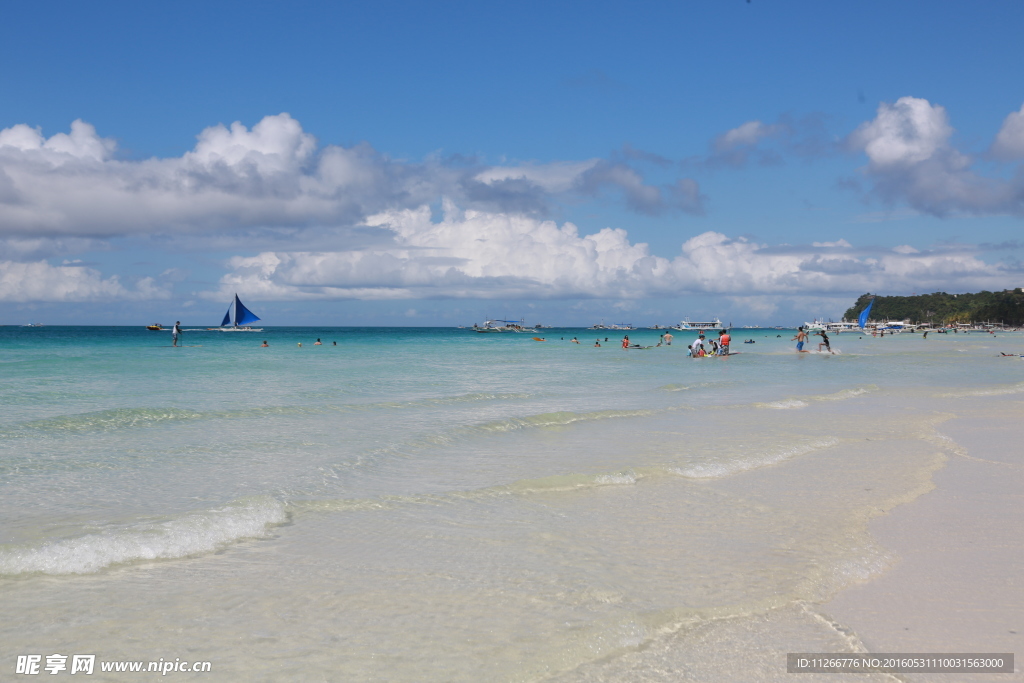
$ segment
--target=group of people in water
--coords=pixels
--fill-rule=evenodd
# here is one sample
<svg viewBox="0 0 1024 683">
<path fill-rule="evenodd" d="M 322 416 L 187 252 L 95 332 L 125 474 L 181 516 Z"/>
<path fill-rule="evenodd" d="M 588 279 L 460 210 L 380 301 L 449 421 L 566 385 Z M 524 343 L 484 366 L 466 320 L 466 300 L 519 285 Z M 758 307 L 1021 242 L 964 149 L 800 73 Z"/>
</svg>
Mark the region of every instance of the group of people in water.
<svg viewBox="0 0 1024 683">
<path fill-rule="evenodd" d="M 718 339 L 707 339 L 702 331 L 700 332 L 698 338 L 687 347 L 689 356 L 695 358 L 714 356 L 728 356 L 731 338 L 727 330 L 720 330 Z M 621 349 L 642 349 L 653 348 L 650 346 L 644 346 L 631 342 L 628 335 L 625 335 L 621 342 Z M 653 347 L 670 346 L 674 337 L 671 333 L 665 333 L 659 336 L 659 342 Z M 600 348 L 602 339 L 595 339 L 594 347 Z M 577 337 L 573 337 L 569 343 L 580 343 Z M 542 338 L 533 338 L 537 341 L 547 341 Z M 610 340 L 606 337 L 603 341 L 607 343 Z"/>
<path fill-rule="evenodd" d="M 799 326 L 797 334 L 791 341 L 797 341 L 796 349 L 798 353 L 808 353 L 811 351 L 803 349 L 805 345 L 809 340 L 808 335 L 803 326 Z M 822 342 L 817 346 L 819 354 L 824 346 L 829 353 L 834 355 L 836 353 L 831 350 L 829 338 L 824 329 L 814 333 L 814 335 L 822 337 Z"/>
<path fill-rule="evenodd" d="M 709 356 L 728 356 L 731 337 L 726 330 L 720 330 L 718 339 L 706 339 L 702 331 L 696 340 L 689 345 L 688 350 L 690 357 L 695 358 L 699 358 Z"/>
</svg>

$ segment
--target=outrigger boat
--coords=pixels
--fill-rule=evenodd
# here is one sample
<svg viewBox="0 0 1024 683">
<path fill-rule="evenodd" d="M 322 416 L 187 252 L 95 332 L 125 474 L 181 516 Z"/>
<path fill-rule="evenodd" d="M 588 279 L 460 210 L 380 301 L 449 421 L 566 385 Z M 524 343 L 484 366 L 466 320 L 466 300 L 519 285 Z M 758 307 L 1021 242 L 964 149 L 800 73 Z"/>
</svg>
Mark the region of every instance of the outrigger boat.
<svg viewBox="0 0 1024 683">
<path fill-rule="evenodd" d="M 838 322 L 831 321 L 827 322 L 817 319 L 812 323 L 804 322 L 804 330 L 810 332 L 825 331 L 837 334 L 843 332 L 850 332 L 858 330 L 859 326 L 857 322 L 844 321 Z"/>
<path fill-rule="evenodd" d="M 524 320 L 515 321 L 499 320 L 487 320 L 481 325 L 474 324 L 473 329 L 479 333 L 494 333 L 509 332 L 520 333 L 527 332 L 534 333 L 538 330 L 525 326 Z"/>
<path fill-rule="evenodd" d="M 682 331 L 712 331 L 725 329 L 720 319 L 716 318 L 712 321 L 696 322 L 691 322 L 688 317 L 670 329 Z"/>
<path fill-rule="evenodd" d="M 239 332 L 262 332 L 263 328 L 253 328 L 249 326 L 250 323 L 262 320 L 244 306 L 236 293 L 234 299 L 224 317 L 220 327 L 206 329 L 210 331 Z"/>
</svg>

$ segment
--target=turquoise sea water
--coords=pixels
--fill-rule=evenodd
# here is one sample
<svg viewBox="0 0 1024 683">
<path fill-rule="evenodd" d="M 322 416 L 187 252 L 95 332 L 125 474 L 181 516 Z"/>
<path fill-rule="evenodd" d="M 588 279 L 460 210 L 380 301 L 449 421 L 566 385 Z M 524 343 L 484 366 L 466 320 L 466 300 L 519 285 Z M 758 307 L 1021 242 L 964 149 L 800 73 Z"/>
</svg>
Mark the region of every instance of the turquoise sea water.
<svg viewBox="0 0 1024 683">
<path fill-rule="evenodd" d="M 713 662 L 739 639 L 764 652 L 846 648 L 850 637 L 812 609 L 839 589 L 883 572 L 894 559 L 867 534 L 866 520 L 928 491 L 931 473 L 956 451 L 940 424 L 983 396 L 1015 398 L 1024 391 L 1024 362 L 998 354 L 1024 352 L 1021 334 L 832 336 L 837 355 L 794 353 L 791 330 L 735 330 L 731 357 L 689 360 L 685 348 L 693 335 L 676 331 L 673 346 L 624 351 L 620 332 L 549 328 L 534 336 L 442 328 L 267 328 L 260 333 L 185 332 L 181 348 L 170 348 L 170 333 L 118 327 L 0 327 L 0 641 L 6 644 L 0 667 L 12 668 L 16 653 L 89 652 L 107 659 L 187 658 L 212 661 L 214 680 L 659 680 L 649 671 L 621 669 L 640 652 L 663 652 L 665 659 L 710 672 L 707 680 L 730 680 Z M 633 342 L 656 344 L 662 331 L 629 331 Z"/>
</svg>

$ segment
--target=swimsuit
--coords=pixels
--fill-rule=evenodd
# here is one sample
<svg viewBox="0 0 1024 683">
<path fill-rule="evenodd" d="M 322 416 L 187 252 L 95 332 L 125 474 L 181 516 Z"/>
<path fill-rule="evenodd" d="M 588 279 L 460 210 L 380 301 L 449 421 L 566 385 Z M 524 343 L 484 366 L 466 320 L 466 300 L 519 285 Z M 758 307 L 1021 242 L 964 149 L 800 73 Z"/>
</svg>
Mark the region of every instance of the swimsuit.
<svg viewBox="0 0 1024 683">
<path fill-rule="evenodd" d="M 797 343 L 796 348 L 799 351 L 803 349 L 804 343 L 805 342 L 801 341 Z"/>
</svg>

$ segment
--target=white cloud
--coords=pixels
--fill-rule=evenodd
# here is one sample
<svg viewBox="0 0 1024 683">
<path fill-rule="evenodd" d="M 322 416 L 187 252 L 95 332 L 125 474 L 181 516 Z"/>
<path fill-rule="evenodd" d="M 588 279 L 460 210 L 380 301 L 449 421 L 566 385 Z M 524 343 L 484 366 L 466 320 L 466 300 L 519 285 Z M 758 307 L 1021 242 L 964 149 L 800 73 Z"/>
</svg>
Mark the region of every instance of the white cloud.
<svg viewBox="0 0 1024 683">
<path fill-rule="evenodd" d="M 748 121 L 715 137 L 711 142 L 709 155 L 699 160 L 698 165 L 708 168 L 719 168 L 724 167 L 741 168 L 752 162 L 761 165 L 777 165 L 783 163 L 785 155 L 794 155 L 809 159 L 825 156 L 835 151 L 835 145 L 826 133 L 823 117 L 817 113 L 797 119 L 788 115 L 781 116 L 776 123 L 767 124 L 759 120 Z"/>
<path fill-rule="evenodd" d="M 1004 121 L 996 137 L 992 147 L 992 152 L 995 157 L 1006 160 L 1017 160 L 1024 159 L 1024 104 L 1019 111 L 1010 113 Z"/>
<path fill-rule="evenodd" d="M 37 238 L 69 235 L 107 237 L 135 234 L 204 234 L 262 229 L 351 226 L 380 211 L 413 208 L 449 195 L 466 207 L 500 212 L 543 213 L 552 198 L 596 196 L 621 191 L 631 209 L 651 214 L 674 209 L 699 213 L 702 198 L 694 180 L 683 181 L 683 185 L 660 187 L 646 184 L 642 175 L 626 163 L 595 159 L 496 167 L 481 165 L 459 166 L 431 158 L 420 164 L 389 159 L 368 145 L 320 147 L 295 119 L 286 113 L 265 117 L 250 129 L 238 122 L 206 128 L 198 135 L 195 148 L 179 157 L 130 161 L 117 159 L 114 140 L 100 137 L 91 125 L 75 120 L 69 134 L 59 133 L 46 139 L 39 130 L 20 124 L 0 131 L 0 235 Z"/>
<path fill-rule="evenodd" d="M 895 104 L 881 103 L 875 119 L 860 126 L 851 136 L 851 142 L 865 151 L 873 167 L 880 169 L 917 164 L 933 157 L 937 152 L 946 150 L 952 130 L 943 107 L 930 104 L 927 100 L 911 97 L 902 97 Z"/>
<path fill-rule="evenodd" d="M 600 163 L 600 159 L 593 159 L 581 162 L 559 162 L 543 165 L 526 164 L 514 167 L 495 166 L 482 171 L 475 176 L 476 180 L 491 185 L 501 181 L 512 180 L 524 180 L 534 184 L 545 191 L 556 193 L 569 192 L 575 188 L 582 174 L 590 170 Z"/>
<path fill-rule="evenodd" d="M 732 150 L 744 146 L 754 146 L 764 138 L 777 135 L 783 131 L 783 127 L 777 124 L 767 125 L 758 120 L 753 120 L 745 123 L 736 128 L 727 131 L 716 138 L 713 144 L 716 151 L 723 151 Z"/>
<path fill-rule="evenodd" d="M 1024 175 L 1008 181 L 980 176 L 971 169 L 972 159 L 951 146 L 950 141 L 953 131 L 944 108 L 921 98 L 903 97 L 893 104 L 881 103 L 874 119 L 861 125 L 847 139 L 848 146 L 866 153 L 869 163 L 864 173 L 873 181 L 873 192 L 889 203 L 903 202 L 920 211 L 940 216 L 953 212 L 984 214 L 1024 213 Z M 1008 141 L 1012 136 L 1009 132 L 1004 138 Z"/>
<path fill-rule="evenodd" d="M 168 299 L 171 293 L 151 278 L 143 278 L 136 283 L 134 289 L 126 289 L 115 275 L 105 279 L 97 270 L 75 265 L 52 266 L 45 261 L 29 262 L 0 261 L 0 302 L 78 302 L 124 300 Z"/>
<path fill-rule="evenodd" d="M 770 246 L 709 231 L 684 241 L 679 254 L 671 259 L 650 254 L 647 244 L 630 242 L 626 230 L 607 228 L 591 235 L 580 235 L 576 226 L 517 215 L 459 210 L 449 202 L 444 219 L 433 223 L 429 208 L 381 213 L 370 221 L 395 233 L 394 248 L 315 252 L 265 252 L 252 257 L 234 257 L 229 264 L 231 271 L 221 279 L 221 290 L 208 296 L 221 298 L 235 291 L 247 292 L 249 297 L 280 300 L 321 299 L 513 298 L 526 299 L 575 298 L 631 299 L 699 293 L 735 296 L 972 288 L 1004 288 L 1021 278 L 1021 273 L 983 262 L 969 249 L 919 252 L 903 246 L 892 250 L 859 250 L 843 239 L 811 246 Z"/>
<path fill-rule="evenodd" d="M 101 162 L 109 158 L 117 146 L 113 140 L 99 138 L 93 126 L 78 119 L 72 122 L 70 134 L 58 133 L 48 139 L 44 138 L 38 128 L 32 128 L 24 124 L 19 124 L 7 129 L 0 130 L 0 147 L 7 147 L 24 152 L 33 152 L 43 155 L 52 163 L 61 163 L 73 159 L 80 159 Z"/>
</svg>

